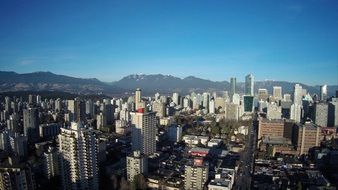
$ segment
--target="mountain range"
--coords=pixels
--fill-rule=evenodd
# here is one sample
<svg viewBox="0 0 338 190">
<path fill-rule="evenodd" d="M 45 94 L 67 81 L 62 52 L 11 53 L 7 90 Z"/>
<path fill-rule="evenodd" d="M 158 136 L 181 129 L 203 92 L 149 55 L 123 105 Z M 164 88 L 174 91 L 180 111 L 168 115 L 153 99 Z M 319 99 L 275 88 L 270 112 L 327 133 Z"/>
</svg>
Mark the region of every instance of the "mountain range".
<svg viewBox="0 0 338 190">
<path fill-rule="evenodd" d="M 71 93 L 76 94 L 96 94 L 101 93 L 113 95 L 114 94 L 119 94 L 124 92 L 124 89 L 102 82 L 94 78 L 90 79 L 85 79 L 72 77 L 63 75 L 59 75 L 49 72 L 35 72 L 31 73 L 19 74 L 14 72 L 0 71 L 0 92 L 13 91 L 59 91 Z"/>
<path fill-rule="evenodd" d="M 106 83 L 94 78 L 86 79 L 54 74 L 50 72 L 39 72 L 20 74 L 14 72 L 0 71 L 0 92 L 17 91 L 61 91 L 76 94 L 105 94 L 110 96 L 128 94 L 133 92 L 137 88 L 141 88 L 144 95 L 152 95 L 157 92 L 165 94 L 169 94 L 174 92 L 178 92 L 182 94 L 186 94 L 192 92 L 202 92 L 206 91 L 213 92 L 219 92 L 229 89 L 229 81 L 213 81 L 190 76 L 182 79 L 174 76 L 161 74 L 147 75 L 143 74 L 139 75 L 135 74 L 124 77 L 120 80 L 114 82 Z M 283 90 L 283 93 L 292 93 L 293 88 L 296 83 L 284 81 L 255 81 L 255 93 L 260 88 L 266 88 L 271 94 L 273 86 L 281 86 Z M 299 83 L 312 94 L 313 93 L 319 94 L 320 86 L 310 86 L 305 84 Z M 338 89 L 338 85 L 329 85 L 328 90 L 329 96 L 333 96 Z M 240 93 L 244 91 L 244 83 L 240 81 L 237 85 L 237 89 Z"/>
</svg>

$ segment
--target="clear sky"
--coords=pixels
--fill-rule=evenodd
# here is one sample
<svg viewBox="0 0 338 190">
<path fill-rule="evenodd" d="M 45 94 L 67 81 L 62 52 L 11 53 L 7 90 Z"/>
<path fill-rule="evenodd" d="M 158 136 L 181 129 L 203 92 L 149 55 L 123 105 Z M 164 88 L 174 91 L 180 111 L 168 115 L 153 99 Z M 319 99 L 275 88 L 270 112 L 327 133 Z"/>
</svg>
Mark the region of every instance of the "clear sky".
<svg viewBox="0 0 338 190">
<path fill-rule="evenodd" d="M 115 1 L 75 1 L 21 0 L 1 0 L 0 5 L 0 70 L 21 72 L 50 71 L 55 73 L 87 78 L 95 77 L 103 81 L 115 81 L 126 75 L 137 73 L 152 74 L 162 73 L 182 77 L 192 75 L 203 78 L 220 81 L 227 80 L 232 76 L 238 77 L 237 81 L 243 81 L 246 74 L 252 73 L 257 81 L 267 79 L 301 82 L 309 84 L 338 84 L 338 0 L 307 0 L 303 1 L 287 0 L 280 1 L 268 0 L 257 1 L 197 0 L 187 1 L 183 0 L 129 1 L 125 0 Z"/>
</svg>

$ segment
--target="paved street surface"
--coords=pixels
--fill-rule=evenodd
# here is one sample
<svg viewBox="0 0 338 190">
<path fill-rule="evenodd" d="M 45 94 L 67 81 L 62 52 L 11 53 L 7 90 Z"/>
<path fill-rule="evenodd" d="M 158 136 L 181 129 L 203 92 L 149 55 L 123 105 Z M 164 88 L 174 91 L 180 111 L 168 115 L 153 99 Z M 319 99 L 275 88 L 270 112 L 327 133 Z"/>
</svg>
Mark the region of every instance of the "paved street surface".
<svg viewBox="0 0 338 190">
<path fill-rule="evenodd" d="M 234 189 L 241 190 L 243 190 L 250 189 L 251 183 L 251 172 L 253 171 L 254 155 L 254 150 L 256 149 L 257 133 L 257 128 L 255 120 L 256 120 L 256 116 L 254 116 L 252 126 L 250 126 L 249 131 L 249 135 L 246 142 L 246 145 L 245 149 L 242 154 L 241 157 L 240 161 L 241 161 L 239 170 L 238 171 L 236 182 Z"/>
</svg>

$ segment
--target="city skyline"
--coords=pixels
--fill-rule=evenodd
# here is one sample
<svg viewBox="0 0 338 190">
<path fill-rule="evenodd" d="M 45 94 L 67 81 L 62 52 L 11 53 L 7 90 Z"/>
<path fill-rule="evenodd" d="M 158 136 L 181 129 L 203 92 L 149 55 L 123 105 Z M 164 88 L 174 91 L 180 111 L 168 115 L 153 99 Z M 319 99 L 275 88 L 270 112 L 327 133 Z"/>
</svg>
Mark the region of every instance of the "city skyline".
<svg viewBox="0 0 338 190">
<path fill-rule="evenodd" d="M 26 73 L 38 71 L 50 71 L 54 73 L 84 78 L 95 78 L 107 82 L 116 81 L 127 75 L 135 73 L 154 74 L 158 73 L 172 75 L 182 78 L 190 75 L 214 81 L 229 81 L 230 77 L 235 77 L 244 82 L 244 76 L 250 73 L 255 77 L 255 81 L 270 80 L 285 80 L 313 85 L 332 84 L 336 85 L 338 81 L 337 45 L 338 39 L 338 3 L 334 1 L 316 1 L 302 2 L 286 1 L 282 3 L 266 1 L 253 4 L 247 3 L 239 4 L 231 1 L 207 3 L 199 1 L 171 2 L 150 1 L 145 3 L 131 1 L 127 2 L 104 2 L 97 4 L 70 2 L 55 3 L 38 1 L 28 3 L 19 1 L 9 2 L 5 1 L 0 3 L 0 23 L 2 27 L 0 34 L 0 70 L 13 71 L 20 73 Z"/>
</svg>

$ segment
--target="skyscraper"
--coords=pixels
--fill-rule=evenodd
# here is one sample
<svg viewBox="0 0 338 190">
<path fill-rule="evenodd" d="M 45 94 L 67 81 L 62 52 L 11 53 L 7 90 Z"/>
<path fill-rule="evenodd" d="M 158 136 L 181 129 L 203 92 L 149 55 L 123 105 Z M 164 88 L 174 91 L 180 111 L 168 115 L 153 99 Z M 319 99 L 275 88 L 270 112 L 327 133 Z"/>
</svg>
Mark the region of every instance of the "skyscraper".
<svg viewBox="0 0 338 190">
<path fill-rule="evenodd" d="M 131 113 L 132 121 L 132 150 L 135 151 L 139 150 L 142 154 L 151 155 L 156 152 L 156 116 L 154 112 L 150 112 L 144 113 L 144 109 L 141 108 L 136 112 Z"/>
<path fill-rule="evenodd" d="M 294 120 L 296 122 L 300 122 L 302 118 L 302 106 L 298 104 L 292 104 L 290 110 L 290 119 Z"/>
<path fill-rule="evenodd" d="M 273 89 L 273 97 L 278 100 L 281 100 L 282 98 L 282 87 L 280 86 L 274 86 Z"/>
<path fill-rule="evenodd" d="M 89 129 L 83 126 L 79 123 L 72 122 L 69 129 L 61 128 L 61 133 L 59 136 L 59 149 L 61 160 L 60 165 L 61 169 L 61 173 L 62 183 L 63 189 L 98 189 L 98 163 L 97 159 L 98 155 L 98 140 L 92 129 Z"/>
<path fill-rule="evenodd" d="M 254 108 L 254 97 L 249 95 L 245 95 L 244 97 L 243 95 L 243 104 L 242 104 L 244 112 L 249 113 L 253 112 Z"/>
<path fill-rule="evenodd" d="M 254 78 L 252 74 L 250 74 L 246 76 L 245 79 L 245 94 L 248 95 L 253 96 L 254 94 Z"/>
<path fill-rule="evenodd" d="M 229 95 L 231 100 L 232 100 L 232 96 L 236 93 L 236 79 L 237 78 L 234 77 L 230 78 L 230 89 L 229 93 L 230 91 Z"/>
<path fill-rule="evenodd" d="M 38 131 L 39 124 L 38 111 L 36 108 L 28 108 L 23 111 L 23 115 L 24 131 L 24 135 L 27 136 L 29 142 L 36 142 L 38 139 L 39 132 Z"/>
<path fill-rule="evenodd" d="M 320 87 L 320 100 L 322 101 L 326 101 L 327 97 L 327 85 L 324 85 Z"/>
<path fill-rule="evenodd" d="M 267 101 L 268 97 L 269 97 L 268 90 L 266 89 L 259 88 L 258 91 L 258 99 L 260 100 Z"/>
<path fill-rule="evenodd" d="M 294 93 L 293 100 L 294 104 L 302 105 L 302 100 L 303 90 L 301 85 L 297 84 L 295 84 L 294 89 Z"/>
</svg>

